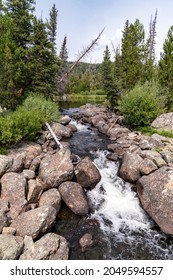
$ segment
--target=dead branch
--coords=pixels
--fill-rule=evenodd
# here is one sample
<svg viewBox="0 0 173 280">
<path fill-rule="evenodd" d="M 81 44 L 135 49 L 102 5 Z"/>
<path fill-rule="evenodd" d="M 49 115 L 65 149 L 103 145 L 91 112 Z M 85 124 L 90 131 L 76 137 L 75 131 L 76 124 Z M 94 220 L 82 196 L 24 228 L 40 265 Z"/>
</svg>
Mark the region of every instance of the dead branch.
<svg viewBox="0 0 173 280">
<path fill-rule="evenodd" d="M 97 46 L 97 43 L 103 33 L 105 29 L 104 27 L 102 30 L 96 38 L 97 39 L 92 40 L 92 41 L 87 47 L 83 48 L 83 50 L 80 54 L 77 60 L 75 61 L 67 72 L 63 74 L 63 78 L 62 76 L 61 78 L 58 82 L 58 84 L 62 82 L 63 82 L 64 78 L 68 76 L 74 69 L 81 60 L 83 58 L 90 53 L 93 49 L 96 44 Z"/>
</svg>

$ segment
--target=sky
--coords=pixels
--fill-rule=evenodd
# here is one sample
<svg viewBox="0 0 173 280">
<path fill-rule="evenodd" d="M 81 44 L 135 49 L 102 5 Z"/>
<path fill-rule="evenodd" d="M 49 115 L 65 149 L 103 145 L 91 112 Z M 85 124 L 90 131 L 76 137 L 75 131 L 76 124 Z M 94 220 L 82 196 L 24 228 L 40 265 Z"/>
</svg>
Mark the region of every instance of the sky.
<svg viewBox="0 0 173 280">
<path fill-rule="evenodd" d="M 101 30 L 105 28 L 104 32 L 101 37 L 98 43 L 90 55 L 85 58 L 85 62 L 95 63 L 99 63 L 103 61 L 103 55 L 106 45 L 108 45 L 113 59 L 114 53 L 112 46 L 117 47 L 121 44 L 122 31 L 127 19 L 133 24 L 137 18 L 144 26 L 147 39 L 149 32 L 149 26 L 151 15 L 153 19 L 157 8 L 158 12 L 156 30 L 157 34 L 156 39 L 156 58 L 158 60 L 162 51 L 164 42 L 167 37 L 168 30 L 173 23 L 173 0 L 125 0 L 46 0 L 36 0 L 36 13 L 37 17 L 41 17 L 44 19 L 49 18 L 49 12 L 54 3 L 58 11 L 57 43 L 57 52 L 59 53 L 64 37 L 67 36 L 67 41 L 68 57 L 69 61 L 75 61 L 82 49 L 90 44 L 93 39 L 97 37 Z"/>
</svg>

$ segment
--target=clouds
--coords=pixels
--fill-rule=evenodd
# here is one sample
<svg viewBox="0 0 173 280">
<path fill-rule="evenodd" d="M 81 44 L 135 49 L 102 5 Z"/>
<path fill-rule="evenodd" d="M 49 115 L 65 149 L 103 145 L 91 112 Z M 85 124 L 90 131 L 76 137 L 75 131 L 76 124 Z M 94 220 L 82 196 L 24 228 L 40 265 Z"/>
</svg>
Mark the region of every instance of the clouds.
<svg viewBox="0 0 173 280">
<path fill-rule="evenodd" d="M 156 47 L 157 57 L 162 50 L 163 42 L 166 38 L 169 27 L 173 24 L 172 20 L 173 0 L 168 0 L 166 2 L 162 0 L 147 0 L 143 1 L 131 0 L 132 1 L 124 0 L 108 0 L 110 1 L 102 0 L 51 0 L 47 1 L 37 0 L 37 13 L 39 17 L 43 10 L 43 17 L 48 17 L 48 12 L 54 3 L 56 4 L 58 11 L 57 49 L 60 49 L 64 36 L 67 35 L 67 46 L 69 53 L 69 60 L 73 60 L 76 58 L 76 54 L 81 51 L 83 46 L 87 46 L 91 41 L 91 40 L 97 36 L 104 26 L 106 26 L 105 30 L 98 43 L 98 45 L 92 53 L 92 61 L 102 62 L 103 57 L 103 53 L 106 45 L 108 45 L 113 55 L 112 42 L 115 48 L 119 46 L 121 42 L 123 28 L 126 20 L 128 20 L 133 23 L 138 18 L 142 24 L 144 24 L 146 35 L 148 35 L 149 29 L 149 23 L 151 15 L 155 13 L 156 7 L 158 10 L 158 20 L 156 26 L 157 35 L 156 40 Z"/>
</svg>

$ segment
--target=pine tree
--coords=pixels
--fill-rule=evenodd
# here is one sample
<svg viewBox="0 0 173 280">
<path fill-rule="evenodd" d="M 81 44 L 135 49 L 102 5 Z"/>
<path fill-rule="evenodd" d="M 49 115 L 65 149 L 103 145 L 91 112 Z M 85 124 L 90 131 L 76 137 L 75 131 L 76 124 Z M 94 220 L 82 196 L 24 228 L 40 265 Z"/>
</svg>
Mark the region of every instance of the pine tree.
<svg viewBox="0 0 173 280">
<path fill-rule="evenodd" d="M 60 62 L 60 66 L 58 70 L 57 81 L 57 87 L 59 94 L 66 93 L 66 88 L 69 81 L 68 79 L 68 75 L 66 75 L 68 71 L 68 58 L 67 41 L 67 36 L 65 36 L 60 50 L 59 56 Z M 58 81 L 62 80 L 61 81 L 61 82 Z"/>
<path fill-rule="evenodd" d="M 116 88 L 113 80 L 112 69 L 112 63 L 110 57 L 110 52 L 108 46 L 106 46 L 106 48 L 104 52 L 104 56 L 102 64 L 102 70 L 103 88 L 104 90 L 108 100 L 110 103 L 111 110 L 112 109 L 116 109 L 117 104 L 118 100 L 118 92 L 117 88 Z"/>
<path fill-rule="evenodd" d="M 42 19 L 37 19 L 35 16 L 34 21 L 33 30 L 32 47 L 31 51 L 32 65 L 32 83 L 30 87 L 30 91 L 31 90 L 34 92 L 40 93 L 45 95 L 46 96 L 52 96 L 54 92 L 55 88 L 55 84 L 56 66 L 56 59 L 53 50 L 53 45 L 50 41 L 48 37 L 48 34 L 46 30 L 46 26 L 43 21 Z"/>
<path fill-rule="evenodd" d="M 115 51 L 115 58 L 113 70 L 114 82 L 116 86 L 119 91 L 119 93 L 121 93 L 123 89 L 122 88 L 122 82 L 123 84 L 122 77 L 123 70 L 122 67 L 122 57 L 120 52 L 120 48 L 118 46 Z"/>
<path fill-rule="evenodd" d="M 54 53 L 56 50 L 56 43 L 57 27 L 57 23 L 58 11 L 55 4 L 53 4 L 52 8 L 49 13 L 49 20 L 47 20 L 47 26 L 49 38 L 50 42 L 52 43 L 54 48 Z"/>
<path fill-rule="evenodd" d="M 168 32 L 167 37 L 163 45 L 163 52 L 161 53 L 161 57 L 159 63 L 159 80 L 161 85 L 164 89 L 166 91 L 167 97 L 167 106 L 168 110 L 172 110 L 173 108 L 173 26 L 171 26 Z"/>
<path fill-rule="evenodd" d="M 138 18 L 133 25 L 128 22 L 130 21 L 126 21 L 123 34 L 121 51 L 122 59 L 122 85 L 124 90 L 128 90 L 134 87 L 134 86 L 139 80 L 141 76 L 143 69 L 144 42 L 145 34 L 143 25 L 139 22 Z"/>
<path fill-rule="evenodd" d="M 154 19 L 154 21 L 151 16 L 151 18 L 149 26 L 149 37 L 146 41 L 146 43 L 144 49 L 144 67 L 143 74 L 141 78 L 141 80 L 143 83 L 147 81 L 151 81 L 155 78 L 156 74 L 156 67 L 155 63 L 156 57 L 155 52 L 155 48 L 156 40 L 155 42 L 156 35 L 156 31 L 157 13 L 157 9 L 156 11 Z"/>
<path fill-rule="evenodd" d="M 2 39 L 0 45 L 1 52 L 1 56 L 3 59 L 3 64 L 1 70 L 1 85 L 0 83 L 1 92 L 6 96 L 6 100 L 9 100 L 9 104 L 7 103 L 7 107 L 15 108 L 24 93 L 26 88 L 31 82 L 31 72 L 30 49 L 32 29 L 32 23 L 34 7 L 35 1 L 31 0 L 6 0 L 4 7 L 3 22 Z"/>
</svg>

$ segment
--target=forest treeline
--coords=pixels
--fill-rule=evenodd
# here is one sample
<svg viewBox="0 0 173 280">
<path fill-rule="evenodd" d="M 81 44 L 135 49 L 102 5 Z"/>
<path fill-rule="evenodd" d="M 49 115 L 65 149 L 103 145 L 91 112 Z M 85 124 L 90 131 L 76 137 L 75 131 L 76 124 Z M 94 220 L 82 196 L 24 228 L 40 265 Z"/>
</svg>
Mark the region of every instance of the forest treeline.
<svg viewBox="0 0 173 280">
<path fill-rule="evenodd" d="M 82 94 L 98 94 L 106 96 L 111 109 L 117 110 L 124 114 L 129 125 L 137 123 L 137 126 L 148 125 L 153 118 L 163 111 L 169 111 L 173 110 L 173 25 L 168 31 L 159 60 L 155 58 L 157 11 L 149 23 L 149 30 L 147 34 L 138 18 L 133 24 L 128 20 L 125 22 L 120 46 L 117 47 L 112 44 L 114 55 L 113 60 L 111 57 L 111 51 L 107 45 L 103 54 L 103 62 L 99 64 L 78 63 L 77 67 L 72 72 L 68 72 L 73 62 L 68 62 L 68 57 L 67 36 L 64 37 L 60 51 L 58 54 L 56 43 L 58 16 L 58 10 L 55 3 L 49 11 L 49 18 L 45 20 L 36 17 L 35 12 L 35 0 L 8 0 L 4 1 L 0 0 L 0 105 L 14 111 L 23 101 L 26 98 L 33 93 L 40 94 L 47 98 L 51 98 L 65 94 L 79 93 Z M 132 110 L 134 115 L 135 119 L 131 120 Z M 148 113 L 148 117 L 146 117 L 146 109 Z M 137 109 L 137 117 L 135 114 Z M 143 122 L 139 121 L 143 118 Z"/>
</svg>

